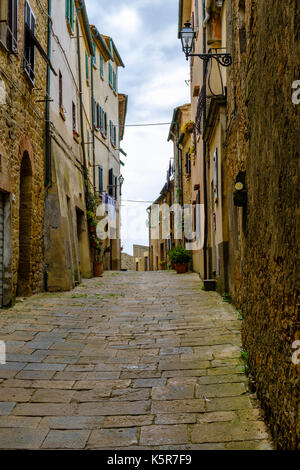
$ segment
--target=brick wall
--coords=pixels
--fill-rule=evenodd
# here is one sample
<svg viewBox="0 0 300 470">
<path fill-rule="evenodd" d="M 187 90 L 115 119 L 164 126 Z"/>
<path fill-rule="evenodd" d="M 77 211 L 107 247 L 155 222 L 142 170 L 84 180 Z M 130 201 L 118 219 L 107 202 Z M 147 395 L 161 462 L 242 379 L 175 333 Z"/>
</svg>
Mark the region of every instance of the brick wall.
<svg viewBox="0 0 300 470">
<path fill-rule="evenodd" d="M 40 291 L 43 285 L 43 251 L 42 247 L 43 229 L 43 217 L 45 138 L 45 102 L 37 102 L 45 99 L 46 89 L 46 63 L 35 47 L 35 81 L 33 86 L 24 71 L 23 65 L 24 39 L 24 1 L 20 1 L 18 8 L 18 54 L 11 54 L 0 43 L 0 82 L 1 86 L 0 129 L 1 176 L 0 181 L 0 190 L 6 191 L 5 196 L 7 200 L 9 214 L 6 220 L 4 238 L 9 241 L 5 255 L 8 262 L 5 268 L 5 303 L 9 304 L 17 294 L 22 295 L 28 295 Z M 41 4 L 47 12 L 47 1 L 42 1 L 31 0 L 30 4 L 36 19 L 36 30 L 35 34 L 43 48 L 47 51 L 47 18 L 41 8 Z M 29 258 L 23 261 L 27 265 L 26 272 L 22 274 L 22 250 L 27 253 Z M 23 212 L 24 206 L 28 209 L 27 214 Z M 20 206 L 23 216 L 20 220 Z M 20 196 L 23 190 L 23 202 Z M 26 155 L 27 162 L 22 159 Z"/>
<path fill-rule="evenodd" d="M 275 0 L 256 1 L 246 0 L 244 22 L 246 37 L 242 27 L 244 2 L 233 0 L 233 23 L 234 67 L 231 71 L 228 93 L 228 121 L 227 150 L 230 248 L 231 258 L 229 269 L 230 287 L 235 303 L 243 309 L 243 343 L 250 356 L 249 366 L 276 445 L 280 449 L 299 449 L 300 434 L 299 397 L 299 377 L 300 367 L 292 363 L 292 342 L 300 337 L 299 313 L 297 313 L 296 274 L 297 223 L 296 214 L 299 182 L 300 120 L 300 107 L 293 104 L 291 98 L 293 81 L 300 78 L 300 39 L 299 2 Z M 247 209 L 238 208 L 234 209 L 232 201 L 233 182 L 238 170 L 246 170 L 246 183 L 248 191 Z M 230 41 L 230 26 L 228 26 L 228 36 Z M 230 10 L 228 1 L 228 15 Z"/>
</svg>

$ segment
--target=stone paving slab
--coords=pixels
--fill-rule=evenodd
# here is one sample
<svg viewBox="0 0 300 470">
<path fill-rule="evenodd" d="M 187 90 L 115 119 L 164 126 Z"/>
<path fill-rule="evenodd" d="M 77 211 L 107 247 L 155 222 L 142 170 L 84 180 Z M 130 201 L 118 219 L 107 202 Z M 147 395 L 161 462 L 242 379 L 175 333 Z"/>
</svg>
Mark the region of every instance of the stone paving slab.
<svg viewBox="0 0 300 470">
<path fill-rule="evenodd" d="M 0 339 L 7 342 L 7 364 L 0 366 L 0 449 L 111 449 L 138 450 L 148 449 L 185 450 L 272 449 L 272 444 L 256 399 L 248 390 L 247 379 L 239 363 L 241 340 L 240 334 L 241 324 L 232 306 L 223 302 L 218 293 L 201 291 L 199 276 L 190 273 L 181 275 L 170 272 L 141 273 L 129 272 L 106 273 L 101 280 L 97 279 L 86 280 L 72 292 L 55 294 L 44 293 L 25 300 L 11 309 L 1 311 Z"/>
</svg>

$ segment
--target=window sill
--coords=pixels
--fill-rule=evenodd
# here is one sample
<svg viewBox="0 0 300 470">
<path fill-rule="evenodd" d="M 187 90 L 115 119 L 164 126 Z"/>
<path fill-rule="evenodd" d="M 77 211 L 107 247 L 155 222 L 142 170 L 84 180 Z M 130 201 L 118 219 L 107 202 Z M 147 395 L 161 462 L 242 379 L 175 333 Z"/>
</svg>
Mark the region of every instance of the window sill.
<svg viewBox="0 0 300 470">
<path fill-rule="evenodd" d="M 66 17 L 67 28 L 70 35 L 70 36 L 74 36 L 74 29 L 73 31 L 70 23 Z"/>
<path fill-rule="evenodd" d="M 63 108 L 64 107 L 60 107 L 59 112 L 60 115 L 64 122 L 65 120 L 66 122 L 66 117 L 65 112 Z"/>
<path fill-rule="evenodd" d="M 73 138 L 78 145 L 80 142 L 80 135 L 76 132 L 78 131 L 73 130 Z"/>
</svg>

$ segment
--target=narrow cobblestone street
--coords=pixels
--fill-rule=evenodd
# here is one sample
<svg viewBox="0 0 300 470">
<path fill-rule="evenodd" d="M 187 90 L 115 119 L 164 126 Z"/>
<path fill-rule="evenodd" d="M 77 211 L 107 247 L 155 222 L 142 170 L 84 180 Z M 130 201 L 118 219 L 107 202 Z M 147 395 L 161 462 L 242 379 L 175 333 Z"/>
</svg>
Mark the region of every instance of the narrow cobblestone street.
<svg viewBox="0 0 300 470">
<path fill-rule="evenodd" d="M 1 311 L 0 340 L 5 341 L 7 349 L 7 364 L 0 367 L 0 449 L 10 449 L 272 449 L 271 443 L 257 403 L 247 389 L 247 380 L 239 365 L 241 322 L 232 306 L 224 302 L 216 292 L 203 292 L 197 274 L 176 275 L 172 272 L 137 273 L 133 272 L 104 273 L 103 277 L 87 280 L 72 292 L 57 294 L 41 294 L 19 303 L 12 309 Z"/>
</svg>

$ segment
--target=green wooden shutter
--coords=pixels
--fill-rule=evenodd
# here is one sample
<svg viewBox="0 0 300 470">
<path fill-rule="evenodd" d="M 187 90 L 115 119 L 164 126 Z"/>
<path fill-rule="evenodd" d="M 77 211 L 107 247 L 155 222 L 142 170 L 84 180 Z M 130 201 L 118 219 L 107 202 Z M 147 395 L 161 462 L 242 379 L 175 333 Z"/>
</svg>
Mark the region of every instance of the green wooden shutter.
<svg viewBox="0 0 300 470">
<path fill-rule="evenodd" d="M 86 51 L 85 52 L 85 57 L 86 73 L 86 78 L 88 81 L 89 77 L 89 64 L 88 55 Z"/>
<path fill-rule="evenodd" d="M 99 169 L 99 193 L 101 194 L 103 191 L 103 170 L 102 166 L 99 166 L 98 171 Z"/>
<path fill-rule="evenodd" d="M 100 53 L 100 75 L 102 79 L 104 75 L 104 66 L 103 61 L 103 57 Z"/>
<path fill-rule="evenodd" d="M 100 106 L 100 127 L 102 133 L 103 131 L 103 110 Z"/>
<path fill-rule="evenodd" d="M 69 0 L 69 9 L 70 7 L 69 16 L 69 20 L 72 31 L 74 31 L 74 0 Z"/>
<path fill-rule="evenodd" d="M 92 62 L 95 66 L 96 64 L 96 46 L 94 42 L 93 44 L 93 48 L 94 56 L 92 56 Z"/>
<path fill-rule="evenodd" d="M 70 14 L 70 0 L 66 0 L 66 17 L 69 22 Z"/>
<path fill-rule="evenodd" d="M 110 196 L 113 196 L 113 192 L 114 180 L 113 169 L 110 169 L 109 172 L 109 183 L 108 192 Z"/>
</svg>

